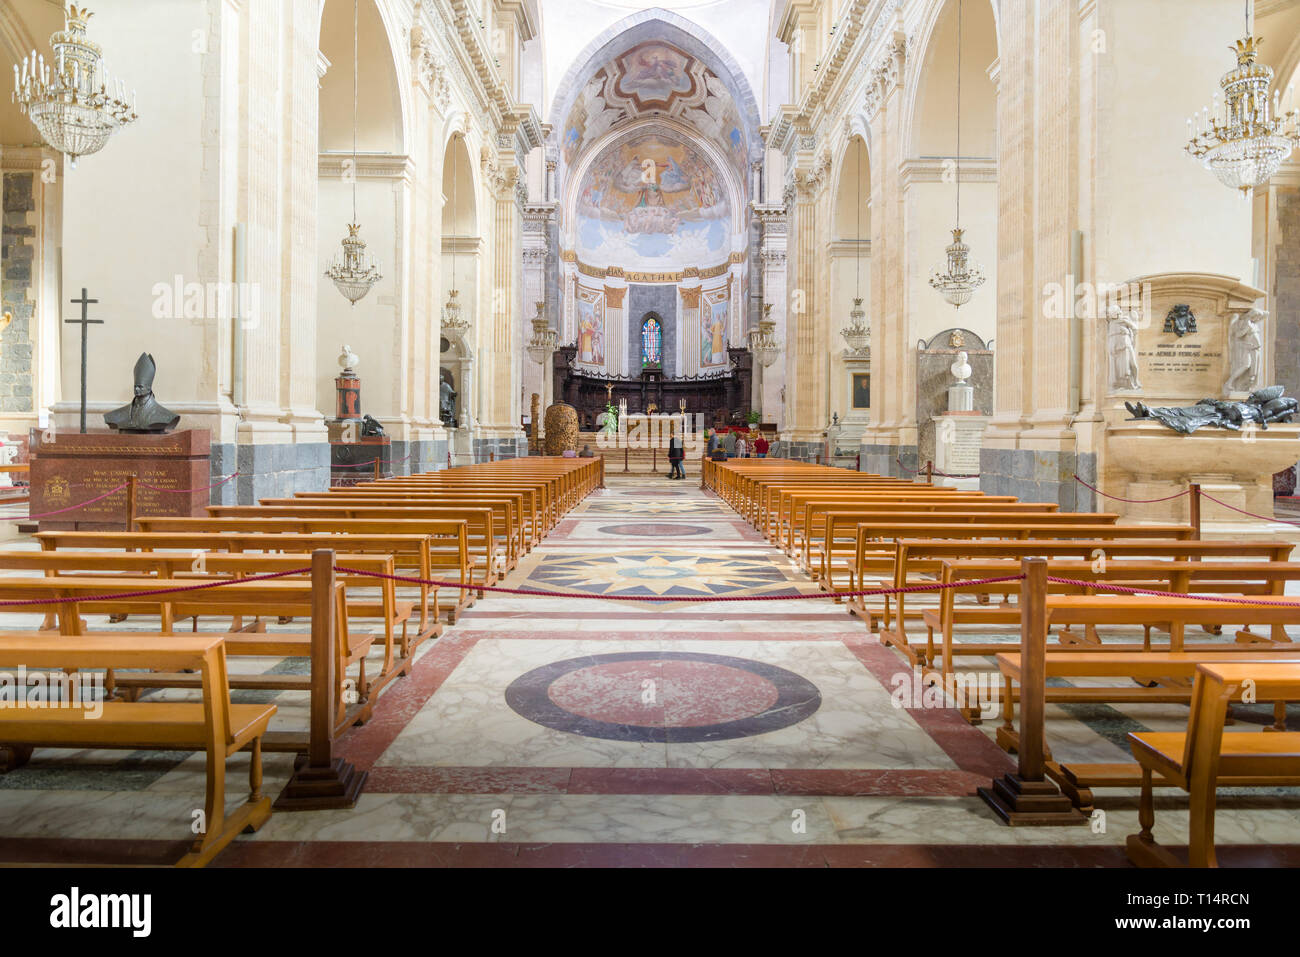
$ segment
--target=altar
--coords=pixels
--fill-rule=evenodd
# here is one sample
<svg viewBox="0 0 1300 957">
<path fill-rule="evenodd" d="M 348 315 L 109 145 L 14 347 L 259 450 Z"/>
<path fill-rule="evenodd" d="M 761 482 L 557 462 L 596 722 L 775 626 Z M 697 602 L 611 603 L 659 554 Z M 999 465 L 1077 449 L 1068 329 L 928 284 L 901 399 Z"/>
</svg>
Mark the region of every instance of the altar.
<svg viewBox="0 0 1300 957">
<path fill-rule="evenodd" d="M 676 414 L 685 405 L 686 411 L 705 414 L 706 420 L 712 422 L 716 411 L 725 410 L 730 420 L 750 409 L 752 390 L 752 357 L 747 349 L 727 349 L 730 360 L 727 373 L 721 375 L 667 377 L 661 368 L 646 368 L 636 376 L 611 376 L 588 372 L 575 365 L 577 345 L 559 347 L 554 356 L 554 394 L 557 400 L 566 402 L 577 410 L 580 430 L 589 431 L 597 429 L 597 419 L 611 403 L 616 406 L 625 399 L 629 413 L 642 414 L 653 412 Z"/>
</svg>

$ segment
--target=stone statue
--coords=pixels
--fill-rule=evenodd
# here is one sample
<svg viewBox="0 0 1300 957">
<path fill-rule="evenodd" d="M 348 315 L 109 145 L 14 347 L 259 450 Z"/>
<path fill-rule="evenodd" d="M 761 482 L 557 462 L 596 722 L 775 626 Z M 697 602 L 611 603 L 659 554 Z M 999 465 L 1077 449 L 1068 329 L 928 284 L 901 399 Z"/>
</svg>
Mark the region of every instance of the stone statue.
<svg viewBox="0 0 1300 957">
<path fill-rule="evenodd" d="M 458 394 L 449 382 L 443 380 L 440 384 L 440 419 L 444 425 L 455 428 L 456 423 L 456 400 Z"/>
<path fill-rule="evenodd" d="M 1141 389 L 1137 362 L 1136 337 L 1138 322 L 1131 313 L 1125 312 L 1113 303 L 1108 309 L 1108 349 L 1110 360 L 1110 391 L 1135 391 Z"/>
<path fill-rule="evenodd" d="M 362 417 L 361 434 L 362 437 L 377 437 L 385 435 L 382 425 L 374 418 L 367 414 Z"/>
<path fill-rule="evenodd" d="M 972 368 L 968 361 L 968 353 L 964 351 L 959 351 L 957 359 L 950 368 L 951 373 L 960 385 L 966 384 L 966 379 L 972 374 Z"/>
<path fill-rule="evenodd" d="M 1204 398 L 1192 407 L 1149 407 L 1141 402 L 1125 402 L 1126 407 L 1134 419 L 1155 419 L 1176 432 L 1190 434 L 1203 427 L 1212 426 L 1240 432 L 1248 423 L 1256 423 L 1262 429 L 1266 429 L 1269 422 L 1288 422 L 1300 409 L 1300 405 L 1295 398 L 1283 396 L 1284 386 L 1277 385 L 1254 391 L 1243 403 Z"/>
<path fill-rule="evenodd" d="M 1235 392 L 1245 392 L 1253 389 L 1258 381 L 1263 343 L 1261 326 L 1268 313 L 1253 307 L 1247 312 L 1239 314 L 1233 319 L 1229 329 L 1229 375 L 1224 385 L 1225 396 Z"/>
<path fill-rule="evenodd" d="M 163 433 L 175 428 L 181 417 L 160 405 L 155 398 L 152 389 L 156 367 L 151 355 L 143 352 L 134 366 L 134 398 L 129 404 L 104 415 L 105 422 L 112 429 L 126 433 Z"/>
<path fill-rule="evenodd" d="M 350 345 L 344 344 L 342 352 L 338 358 L 338 363 L 345 374 L 354 372 L 360 361 L 359 357 L 352 351 Z"/>
</svg>

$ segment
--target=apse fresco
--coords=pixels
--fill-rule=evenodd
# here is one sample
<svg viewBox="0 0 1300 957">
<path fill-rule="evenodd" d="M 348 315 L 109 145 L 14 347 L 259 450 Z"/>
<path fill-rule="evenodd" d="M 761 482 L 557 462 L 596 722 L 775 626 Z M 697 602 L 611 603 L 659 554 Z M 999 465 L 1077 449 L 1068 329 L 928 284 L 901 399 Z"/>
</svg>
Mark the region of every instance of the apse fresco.
<svg viewBox="0 0 1300 957">
<path fill-rule="evenodd" d="M 600 155 L 583 177 L 577 203 L 577 239 L 584 261 L 636 266 L 646 269 L 679 267 L 683 264 L 708 264 L 726 256 L 730 210 L 723 188 L 711 166 L 694 149 L 653 132 L 628 141 Z"/>
<path fill-rule="evenodd" d="M 614 75 L 615 91 L 618 95 L 635 101 L 641 107 L 653 105 L 667 107 L 676 96 L 690 97 L 696 90 L 697 77 L 688 72 L 694 61 L 690 56 L 668 44 L 650 42 L 633 48 L 616 59 L 620 68 Z"/>
</svg>

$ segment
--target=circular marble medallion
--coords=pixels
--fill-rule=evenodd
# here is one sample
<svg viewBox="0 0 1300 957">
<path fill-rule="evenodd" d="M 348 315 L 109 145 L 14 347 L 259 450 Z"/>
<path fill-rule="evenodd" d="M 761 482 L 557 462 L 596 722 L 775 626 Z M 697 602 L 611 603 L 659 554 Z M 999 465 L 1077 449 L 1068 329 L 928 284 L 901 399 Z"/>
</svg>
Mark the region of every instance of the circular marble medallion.
<svg viewBox="0 0 1300 957">
<path fill-rule="evenodd" d="M 582 657 L 555 662 L 524 673 L 506 688 L 506 703 L 519 715 L 548 728 L 595 738 L 643 742 L 691 742 L 735 739 L 766 733 L 794 725 L 815 713 L 821 705 L 820 691 L 810 681 L 787 669 L 738 657 L 690 652 L 626 652 Z"/>
<path fill-rule="evenodd" d="M 680 524 L 657 523 L 631 523 L 601 527 L 597 530 L 604 534 L 635 537 L 668 537 L 706 535 L 712 531 L 709 527 Z"/>
</svg>

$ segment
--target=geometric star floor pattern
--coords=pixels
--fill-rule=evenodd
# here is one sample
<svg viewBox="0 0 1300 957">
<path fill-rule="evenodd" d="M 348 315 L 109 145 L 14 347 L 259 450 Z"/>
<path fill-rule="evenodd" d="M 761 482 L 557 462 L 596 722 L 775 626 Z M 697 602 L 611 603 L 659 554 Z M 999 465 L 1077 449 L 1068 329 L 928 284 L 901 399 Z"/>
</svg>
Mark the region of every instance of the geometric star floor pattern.
<svg viewBox="0 0 1300 957">
<path fill-rule="evenodd" d="M 240 837 L 212 866 L 381 866 L 672 865 L 777 866 L 955 865 L 1125 866 L 1124 837 L 1137 830 L 1136 792 L 1099 792 L 1106 828 L 1008 828 L 999 824 L 974 792 L 1014 766 L 992 739 L 996 721 L 972 727 L 951 709 L 895 707 L 890 694 L 909 673 L 901 658 L 830 601 L 709 602 L 722 596 L 816 590 L 806 577 L 720 501 L 688 481 L 614 474 L 513 571 L 504 584 L 580 595 L 661 596 L 698 600 L 662 603 L 488 595 L 421 651 L 412 673 L 384 690 L 372 720 L 342 737 L 341 754 L 370 776 L 354 810 L 275 813 L 259 833 Z M 0 852 L 9 860 L 111 859 L 164 846 L 201 798 L 203 763 L 199 755 L 38 752 L 27 770 L 0 777 Z M 1225 795 L 1216 823 L 1223 864 L 1300 863 L 1300 802 L 1295 789 Z M 1123 735 L 1134 728 L 1181 729 L 1187 710 L 1165 705 L 1048 708 L 1056 756 L 1078 760 L 1126 760 Z M 1168 790 L 1157 797 L 1157 834 L 1163 843 L 1186 842 L 1186 801 Z M 276 795 L 291 771 L 290 756 L 266 755 L 266 793 Z M 302 695 L 272 694 L 285 717 L 302 718 Z M 241 759 L 234 758 L 227 780 L 239 782 Z"/>
</svg>

